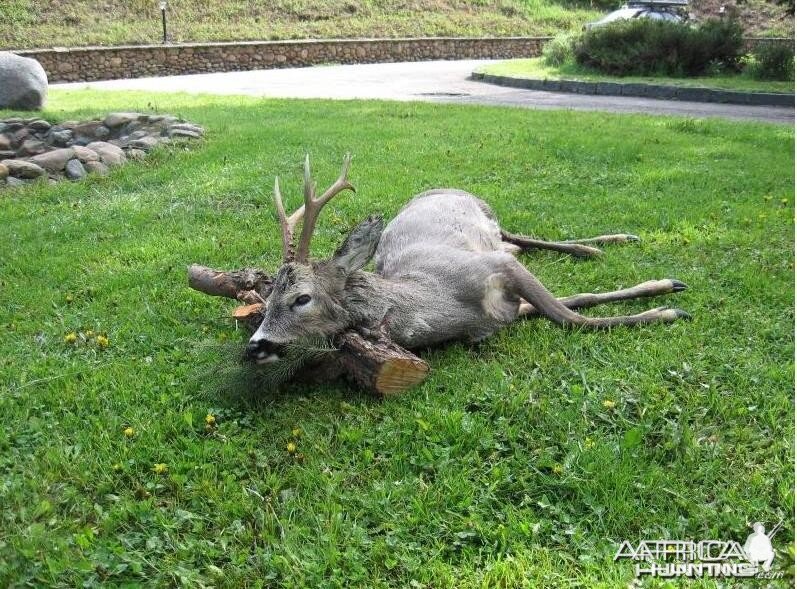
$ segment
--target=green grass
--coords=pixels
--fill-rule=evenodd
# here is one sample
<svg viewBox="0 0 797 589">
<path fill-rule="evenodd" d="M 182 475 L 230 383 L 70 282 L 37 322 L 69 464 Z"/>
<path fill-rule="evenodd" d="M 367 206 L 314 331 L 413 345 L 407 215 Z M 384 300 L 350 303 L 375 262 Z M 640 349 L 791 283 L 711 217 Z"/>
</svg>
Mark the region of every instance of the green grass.
<svg viewBox="0 0 797 589">
<path fill-rule="evenodd" d="M 590 2 L 578 0 L 415 0 L 277 0 L 269 2 L 254 2 L 250 0 L 182 0 L 173 2 L 168 14 L 170 38 L 175 41 L 206 41 L 316 38 L 430 36 L 548 35 L 566 29 L 578 28 L 599 16 L 599 11 L 590 9 Z M 93 0 L 3 0 L 0 4 L 0 22 L 9 24 L 0 28 L 0 47 L 19 48 L 33 47 L 159 43 L 161 39 L 161 16 L 155 0 L 108 0 L 99 4 Z"/>
<path fill-rule="evenodd" d="M 0 416 L 0 586 L 430 587 L 619 587 L 632 580 L 631 564 L 611 562 L 619 541 L 648 538 L 745 539 L 752 521 L 785 522 L 775 541 L 778 569 L 793 583 L 793 353 L 794 133 L 790 126 L 587 113 L 401 103 L 297 101 L 55 90 L 44 114 L 51 120 L 80 119 L 116 110 L 170 111 L 207 127 L 207 141 L 191 150 L 168 148 L 103 178 L 0 193 Z M 289 208 L 298 204 L 303 153 L 310 151 L 319 185 L 332 180 L 347 149 L 355 154 L 351 177 L 359 192 L 336 201 L 320 222 L 314 248 L 318 256 L 330 254 L 347 230 L 371 212 L 393 216 L 412 194 L 434 186 L 457 186 L 486 198 L 507 228 L 556 239 L 630 230 L 643 238 L 640 245 L 608 247 L 603 259 L 581 262 L 548 253 L 522 258 L 556 294 L 618 288 L 654 278 L 677 277 L 691 286 L 679 295 L 600 308 L 604 314 L 636 312 L 658 304 L 676 304 L 694 314 L 694 321 L 596 333 L 563 330 L 541 319 L 516 324 L 477 347 L 459 344 L 423 353 L 433 371 L 418 389 L 381 403 L 342 384 L 259 392 L 257 402 L 219 393 L 201 374 L 226 366 L 215 346 L 244 340 L 227 319 L 233 302 L 199 294 L 186 287 L 185 266 L 195 261 L 222 268 L 278 267 L 279 234 L 269 195 L 274 175 L 279 173 Z M 66 333 L 106 333 L 110 346 L 64 342 Z M 206 432 L 204 418 L 209 411 L 218 418 L 216 431 Z M 292 439 L 305 459 L 297 462 L 285 449 Z"/>
<path fill-rule="evenodd" d="M 539 79 L 572 80 L 655 84 L 690 87 L 703 87 L 727 90 L 794 93 L 794 81 L 770 81 L 758 80 L 746 75 L 724 75 L 684 78 L 677 78 L 653 76 L 612 76 L 596 72 L 577 64 L 568 64 L 561 66 L 547 66 L 541 58 L 508 60 L 480 67 L 477 71 L 489 74 L 520 78 Z"/>
</svg>

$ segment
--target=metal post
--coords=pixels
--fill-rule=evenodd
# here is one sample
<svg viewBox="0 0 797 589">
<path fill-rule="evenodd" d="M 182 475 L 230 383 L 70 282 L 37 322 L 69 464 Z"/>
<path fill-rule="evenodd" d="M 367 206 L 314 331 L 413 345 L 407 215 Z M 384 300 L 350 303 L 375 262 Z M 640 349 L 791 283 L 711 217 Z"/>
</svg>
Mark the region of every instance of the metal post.
<svg viewBox="0 0 797 589">
<path fill-rule="evenodd" d="M 168 4 L 168 0 L 159 0 L 159 7 L 161 11 L 162 17 L 162 26 L 163 34 L 162 43 L 165 44 L 167 43 L 167 32 L 166 11 Z"/>
</svg>

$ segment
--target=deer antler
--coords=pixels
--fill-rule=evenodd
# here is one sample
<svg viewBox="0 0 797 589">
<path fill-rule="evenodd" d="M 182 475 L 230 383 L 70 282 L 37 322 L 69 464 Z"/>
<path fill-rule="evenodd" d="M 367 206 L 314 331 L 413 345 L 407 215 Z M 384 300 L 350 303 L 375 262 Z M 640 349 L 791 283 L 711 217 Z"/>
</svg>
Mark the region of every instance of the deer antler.
<svg viewBox="0 0 797 589">
<path fill-rule="evenodd" d="M 351 154 L 345 154 L 340 177 L 319 198 L 315 198 L 315 183 L 311 180 L 309 155 L 306 155 L 304 165 L 304 204 L 288 217 L 285 212 L 280 189 L 278 176 L 275 178 L 274 191 L 274 200 L 282 232 L 283 254 L 284 263 L 295 261 L 306 264 L 309 255 L 310 243 L 316 222 L 321 209 L 336 195 L 344 190 L 357 191 L 348 181 L 347 176 L 351 161 Z M 304 217 L 298 250 L 294 251 L 294 234 L 296 226 Z"/>
<path fill-rule="evenodd" d="M 345 190 L 357 191 L 349 182 L 347 176 L 352 159 L 350 154 L 345 154 L 340 176 L 320 197 L 315 198 L 315 183 L 311 180 L 309 155 L 306 155 L 304 166 L 304 205 L 301 210 L 304 215 L 304 220 L 296 256 L 296 261 L 306 263 L 309 255 L 311 238 L 321 209 L 335 196 Z"/>
<path fill-rule="evenodd" d="M 294 231 L 297 224 L 304 216 L 305 206 L 303 205 L 288 217 L 286 215 L 282 199 L 279 183 L 279 178 L 275 176 L 274 189 L 274 201 L 278 216 L 282 232 L 283 263 L 287 263 L 295 260 L 295 254 L 293 242 Z"/>
</svg>

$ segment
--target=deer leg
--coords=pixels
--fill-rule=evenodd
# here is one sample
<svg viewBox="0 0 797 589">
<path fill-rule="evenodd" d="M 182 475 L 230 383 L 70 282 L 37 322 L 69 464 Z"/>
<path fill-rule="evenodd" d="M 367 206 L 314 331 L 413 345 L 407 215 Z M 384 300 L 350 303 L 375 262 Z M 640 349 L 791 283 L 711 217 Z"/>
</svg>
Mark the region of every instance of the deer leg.
<svg viewBox="0 0 797 589">
<path fill-rule="evenodd" d="M 633 287 L 602 293 L 582 293 L 556 299 L 569 309 L 587 308 L 606 303 L 650 297 L 679 292 L 686 290 L 687 286 L 683 282 L 672 279 L 646 281 Z M 532 305 L 522 299 L 518 313 L 519 318 L 539 316 L 539 311 Z"/>
<path fill-rule="evenodd" d="M 687 313 L 679 309 L 660 307 L 634 315 L 605 317 L 587 317 L 575 312 L 551 294 L 540 281 L 515 259 L 505 268 L 507 283 L 517 296 L 522 297 L 544 317 L 562 326 L 574 326 L 592 328 L 607 328 L 619 325 L 631 325 L 658 322 L 670 322 L 683 318 L 691 317 Z"/>
<path fill-rule="evenodd" d="M 602 250 L 585 244 L 598 244 L 625 243 L 639 240 L 638 236 L 627 234 L 621 234 L 603 235 L 590 238 L 561 241 L 548 241 L 536 239 L 522 235 L 514 234 L 501 230 L 501 237 L 504 242 L 519 247 L 524 251 L 532 249 L 543 249 L 561 252 L 578 257 L 594 257 L 602 254 Z"/>
</svg>

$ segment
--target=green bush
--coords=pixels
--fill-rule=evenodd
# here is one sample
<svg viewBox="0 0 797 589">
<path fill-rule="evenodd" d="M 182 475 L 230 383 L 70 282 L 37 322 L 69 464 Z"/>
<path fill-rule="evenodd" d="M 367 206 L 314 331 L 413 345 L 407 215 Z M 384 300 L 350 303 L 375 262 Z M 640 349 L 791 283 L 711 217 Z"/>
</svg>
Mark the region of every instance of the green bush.
<svg viewBox="0 0 797 589">
<path fill-rule="evenodd" d="M 692 76 L 704 74 L 710 69 L 737 70 L 741 59 L 743 42 L 741 26 L 734 19 L 709 20 L 696 28 L 683 24 L 641 18 L 616 22 L 588 30 L 577 39 L 574 46 L 575 59 L 580 64 L 613 75 L 647 75 Z"/>
<path fill-rule="evenodd" d="M 574 36 L 568 33 L 560 33 L 544 45 L 542 52 L 543 62 L 549 66 L 560 66 L 570 62 L 574 61 Z"/>
<path fill-rule="evenodd" d="M 760 42 L 753 51 L 754 60 L 750 66 L 753 76 L 759 79 L 772 80 L 789 80 L 794 79 L 794 55 L 792 47 L 783 43 L 773 42 Z"/>
</svg>

